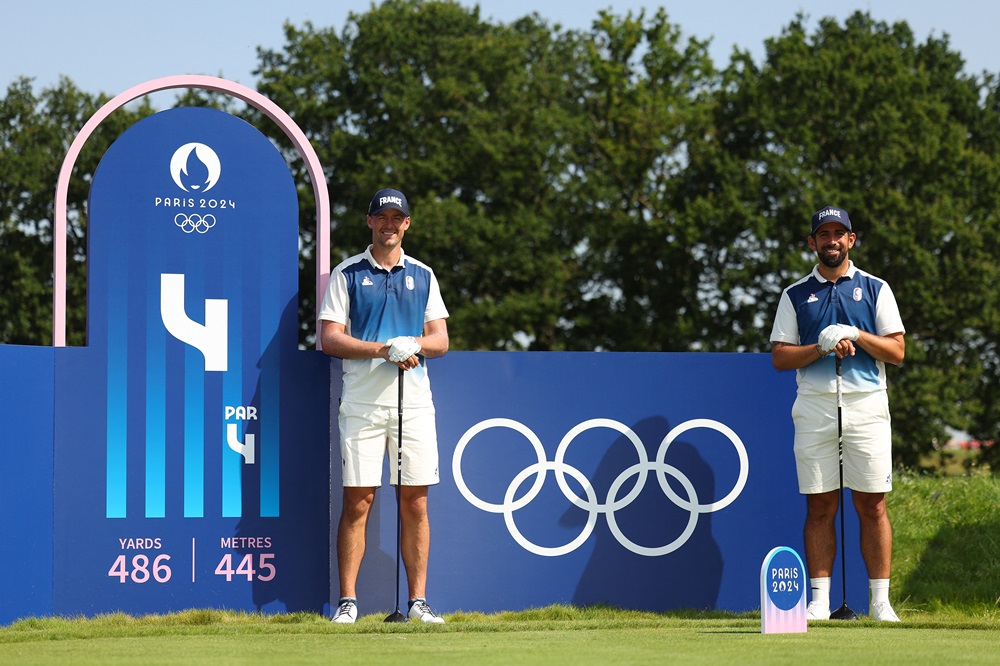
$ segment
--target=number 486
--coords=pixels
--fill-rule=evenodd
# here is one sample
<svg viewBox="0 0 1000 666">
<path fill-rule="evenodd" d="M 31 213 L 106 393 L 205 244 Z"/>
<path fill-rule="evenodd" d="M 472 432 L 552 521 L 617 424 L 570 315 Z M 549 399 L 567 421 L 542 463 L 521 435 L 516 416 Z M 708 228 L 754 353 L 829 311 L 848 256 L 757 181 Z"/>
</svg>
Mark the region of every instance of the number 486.
<svg viewBox="0 0 1000 666">
<path fill-rule="evenodd" d="M 132 569 L 128 569 L 126 555 L 122 554 L 118 556 L 108 573 L 108 577 L 118 577 L 122 585 L 129 579 L 136 583 L 145 583 L 151 578 L 160 583 L 165 583 L 170 580 L 172 573 L 170 567 L 163 562 L 169 561 L 170 555 L 162 554 L 155 558 L 151 570 L 149 563 L 149 557 L 144 554 L 137 554 L 133 556 L 131 561 Z"/>
</svg>

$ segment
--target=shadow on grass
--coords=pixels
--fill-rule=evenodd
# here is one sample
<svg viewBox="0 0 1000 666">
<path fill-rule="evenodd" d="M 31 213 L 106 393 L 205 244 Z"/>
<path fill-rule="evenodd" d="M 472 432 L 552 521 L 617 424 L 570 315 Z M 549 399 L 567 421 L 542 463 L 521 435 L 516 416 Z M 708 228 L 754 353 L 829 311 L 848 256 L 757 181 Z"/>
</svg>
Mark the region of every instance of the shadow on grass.
<svg viewBox="0 0 1000 666">
<path fill-rule="evenodd" d="M 932 604 L 970 606 L 988 605 L 995 606 L 998 601 L 997 582 L 1000 578 L 1000 556 L 998 552 L 998 536 L 1000 532 L 1000 522 L 995 521 L 987 524 L 980 523 L 968 525 L 941 527 L 926 548 L 917 567 L 897 588 L 899 598 L 905 599 L 912 604 Z"/>
</svg>

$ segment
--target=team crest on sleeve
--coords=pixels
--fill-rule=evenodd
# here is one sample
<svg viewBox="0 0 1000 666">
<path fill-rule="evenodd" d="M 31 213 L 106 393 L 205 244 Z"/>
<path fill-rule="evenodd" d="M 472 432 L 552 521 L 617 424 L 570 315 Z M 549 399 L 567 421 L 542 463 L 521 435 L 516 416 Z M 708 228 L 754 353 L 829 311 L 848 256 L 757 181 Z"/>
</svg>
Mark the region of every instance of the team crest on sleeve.
<svg viewBox="0 0 1000 666">
<path fill-rule="evenodd" d="M 853 296 L 854 300 L 860 302 L 863 297 L 863 292 L 860 287 L 856 287 L 853 291 Z"/>
</svg>

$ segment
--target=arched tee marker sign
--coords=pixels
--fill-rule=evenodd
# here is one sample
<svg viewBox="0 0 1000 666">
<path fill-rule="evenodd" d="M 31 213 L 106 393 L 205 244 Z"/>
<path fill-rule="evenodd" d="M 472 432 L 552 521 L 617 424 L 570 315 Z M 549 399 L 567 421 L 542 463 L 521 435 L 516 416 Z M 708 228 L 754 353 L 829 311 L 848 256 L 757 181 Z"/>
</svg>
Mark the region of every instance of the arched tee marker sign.
<svg viewBox="0 0 1000 666">
<path fill-rule="evenodd" d="M 761 570 L 761 633 L 806 633 L 806 599 L 805 590 L 807 582 L 804 565 L 796 551 L 787 547 L 776 547 L 769 552 L 763 563 Z"/>
</svg>

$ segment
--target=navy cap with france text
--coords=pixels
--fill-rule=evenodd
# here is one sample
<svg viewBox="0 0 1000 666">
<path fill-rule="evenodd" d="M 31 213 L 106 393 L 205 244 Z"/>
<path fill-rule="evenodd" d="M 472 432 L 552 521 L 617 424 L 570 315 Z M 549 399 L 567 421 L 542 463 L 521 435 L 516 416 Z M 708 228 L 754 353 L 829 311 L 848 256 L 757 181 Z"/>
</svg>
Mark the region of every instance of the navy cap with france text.
<svg viewBox="0 0 1000 666">
<path fill-rule="evenodd" d="M 828 222 L 836 222 L 845 227 L 848 231 L 853 232 L 852 225 L 847 211 L 843 209 L 830 206 L 827 206 L 814 213 L 811 219 L 812 225 L 812 229 L 811 233 L 814 234 L 819 227 Z"/>
<path fill-rule="evenodd" d="M 369 206 L 367 215 L 374 216 L 387 209 L 394 209 L 399 210 L 409 217 L 408 203 L 404 194 L 397 190 L 389 188 L 377 191 L 371 201 Z"/>
</svg>

